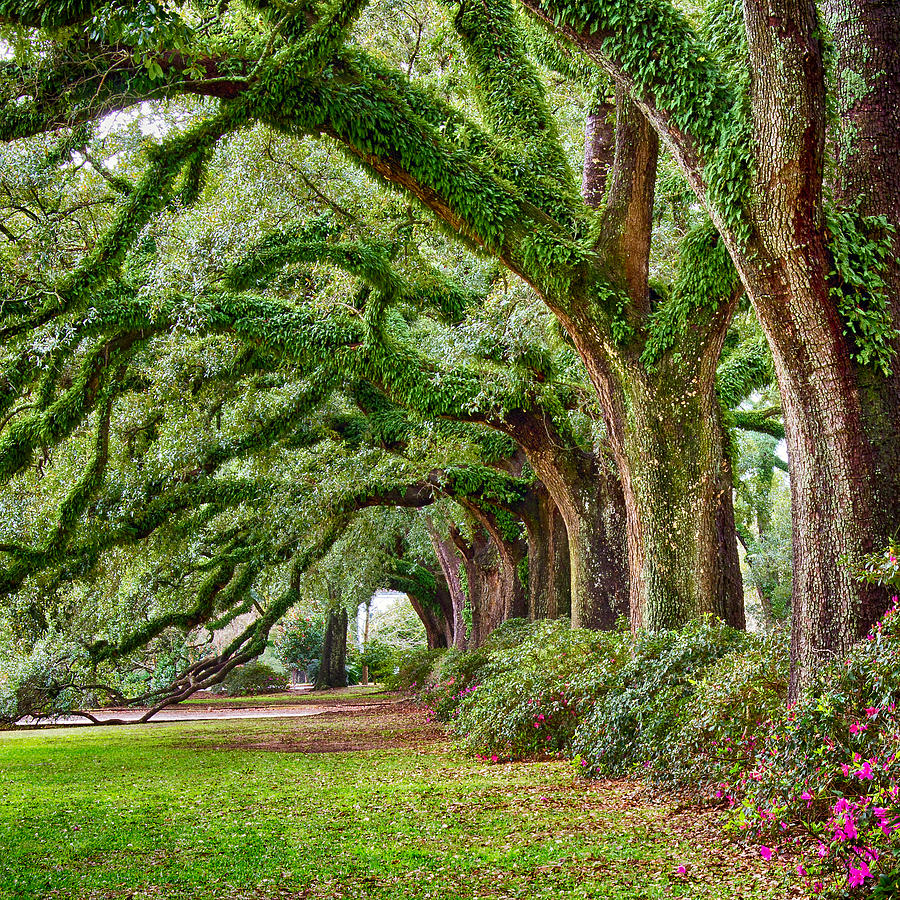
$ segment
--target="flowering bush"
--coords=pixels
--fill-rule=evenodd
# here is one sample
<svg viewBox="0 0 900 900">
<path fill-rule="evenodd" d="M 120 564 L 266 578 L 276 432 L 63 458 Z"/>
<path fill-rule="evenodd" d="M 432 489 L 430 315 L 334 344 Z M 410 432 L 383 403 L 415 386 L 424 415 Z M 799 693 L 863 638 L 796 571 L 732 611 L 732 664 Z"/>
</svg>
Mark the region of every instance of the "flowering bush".
<svg viewBox="0 0 900 900">
<path fill-rule="evenodd" d="M 900 655 L 900 614 L 894 609 L 844 658 L 824 667 L 801 702 L 787 706 L 788 649 L 786 635 L 750 636 L 711 620 L 696 621 L 677 631 L 638 635 L 581 631 L 558 621 L 516 625 L 475 653 L 444 653 L 422 692 L 433 717 L 451 721 L 467 749 L 493 762 L 546 752 L 572 758 L 583 774 L 638 772 L 693 793 L 695 800 L 726 804 L 732 811 L 732 827 L 760 840 L 760 853 L 774 865 L 789 864 L 814 895 L 900 897 L 900 873 L 895 873 L 900 852 Z"/>
<path fill-rule="evenodd" d="M 895 588 L 900 588 L 900 549 L 895 540 L 891 540 L 887 548 L 882 551 L 866 555 L 860 563 L 853 562 L 849 563 L 851 570 L 859 578 L 866 581 Z"/>
<path fill-rule="evenodd" d="M 806 878 L 813 893 L 830 893 L 840 897 L 847 888 L 866 894 L 883 872 L 880 896 L 890 896 L 891 870 L 898 862 L 898 827 L 900 823 L 900 719 L 896 706 L 900 683 L 900 627 L 896 605 L 845 658 L 823 668 L 816 682 L 799 703 L 760 723 L 754 731 L 748 731 L 738 751 L 742 763 L 732 778 L 723 781 L 719 790 L 736 809 L 735 827 L 752 830 L 772 848 L 773 854 L 795 848 L 805 855 L 797 871 Z"/>
<path fill-rule="evenodd" d="M 433 667 L 429 676 L 420 683 L 420 696 L 427 706 L 429 718 L 445 722 L 455 717 L 461 701 L 477 687 L 483 679 L 492 654 L 518 646 L 529 634 L 532 624 L 522 619 L 511 619 L 496 628 L 481 647 L 467 652 L 454 649 L 445 652 Z"/>
<path fill-rule="evenodd" d="M 789 663 L 787 634 L 778 633 L 769 637 L 745 635 L 739 648 L 722 656 L 691 677 L 693 691 L 686 696 L 678 718 L 664 740 L 654 746 L 650 774 L 657 780 L 692 790 L 699 797 L 724 797 L 723 785 L 747 762 L 747 749 L 753 746 L 752 736 L 762 722 L 774 719 L 781 715 L 787 700 Z"/>
<path fill-rule="evenodd" d="M 275 654 L 286 667 L 306 671 L 312 661 L 320 660 L 324 639 L 325 624 L 322 617 L 313 618 L 306 616 L 280 624 L 274 635 L 273 649 Z"/>
<path fill-rule="evenodd" d="M 603 633 L 569 628 L 568 623 L 559 620 L 536 623 L 515 647 L 490 652 L 479 672 L 480 684 L 476 691 L 474 685 L 457 683 L 458 712 L 455 717 L 455 727 L 467 747 L 489 757 L 516 758 L 535 753 L 560 752 L 569 747 L 586 701 L 590 699 L 579 682 L 585 671 L 593 672 L 595 680 L 600 673 L 617 667 L 616 658 L 621 659 L 626 638 L 622 633 Z"/>
</svg>

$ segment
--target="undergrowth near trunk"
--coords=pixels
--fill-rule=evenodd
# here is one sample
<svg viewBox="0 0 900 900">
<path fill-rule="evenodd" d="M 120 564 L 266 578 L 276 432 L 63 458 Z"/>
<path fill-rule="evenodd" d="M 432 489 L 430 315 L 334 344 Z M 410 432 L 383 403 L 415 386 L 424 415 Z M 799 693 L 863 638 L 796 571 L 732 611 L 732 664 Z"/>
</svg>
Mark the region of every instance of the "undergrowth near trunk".
<svg viewBox="0 0 900 900">
<path fill-rule="evenodd" d="M 570 760 L 583 774 L 597 776 L 636 774 L 731 810 L 729 828 L 757 839 L 762 857 L 795 873 L 812 895 L 895 897 L 900 851 L 900 724 L 896 703 L 900 688 L 900 629 L 896 607 L 845 658 L 825 661 L 811 689 L 796 705 L 787 705 L 788 649 L 785 635 L 759 636 L 736 631 L 714 620 L 696 621 L 679 630 L 632 636 L 626 632 L 598 633 L 569 628 L 564 622 L 514 623 L 474 654 L 447 653 L 433 659 L 421 694 L 432 718 L 450 723 L 467 750 L 486 761 L 499 762 L 548 754 Z"/>
</svg>

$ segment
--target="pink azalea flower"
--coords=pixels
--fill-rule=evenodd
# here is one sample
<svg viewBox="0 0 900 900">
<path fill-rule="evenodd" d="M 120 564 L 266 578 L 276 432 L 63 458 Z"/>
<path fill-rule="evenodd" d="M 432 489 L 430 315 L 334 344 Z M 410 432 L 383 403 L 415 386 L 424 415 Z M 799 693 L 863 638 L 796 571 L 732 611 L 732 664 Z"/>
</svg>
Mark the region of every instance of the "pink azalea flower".
<svg viewBox="0 0 900 900">
<path fill-rule="evenodd" d="M 850 887 L 857 887 L 862 885 L 866 879 L 874 877 L 868 867 L 866 863 L 862 862 L 857 868 L 850 867 L 848 880 Z"/>
<path fill-rule="evenodd" d="M 857 722 L 855 722 L 850 725 L 850 733 L 855 734 L 860 733 L 867 730 L 867 725 Z"/>
<path fill-rule="evenodd" d="M 804 791 L 801 795 L 801 799 L 806 800 L 808 801 L 813 799 L 813 795 L 808 791 Z"/>
<path fill-rule="evenodd" d="M 760 853 L 763 858 L 768 861 L 771 860 L 773 854 L 773 850 L 767 846 L 762 846 L 760 849 Z"/>
<path fill-rule="evenodd" d="M 866 761 L 859 770 L 853 773 L 862 780 L 873 780 L 873 771 L 870 762 Z"/>
<path fill-rule="evenodd" d="M 856 838 L 858 834 L 854 821 L 851 816 L 847 816 L 843 828 L 843 832 L 847 840 L 851 840 Z"/>
<path fill-rule="evenodd" d="M 797 874 L 802 877 L 808 874 L 802 864 L 798 864 L 796 868 Z"/>
<path fill-rule="evenodd" d="M 687 870 L 685 865 L 679 865 L 676 870 L 679 875 L 685 875 Z"/>
<path fill-rule="evenodd" d="M 873 718 L 881 709 L 877 707 L 870 707 L 865 709 L 865 713 L 868 718 Z"/>
</svg>

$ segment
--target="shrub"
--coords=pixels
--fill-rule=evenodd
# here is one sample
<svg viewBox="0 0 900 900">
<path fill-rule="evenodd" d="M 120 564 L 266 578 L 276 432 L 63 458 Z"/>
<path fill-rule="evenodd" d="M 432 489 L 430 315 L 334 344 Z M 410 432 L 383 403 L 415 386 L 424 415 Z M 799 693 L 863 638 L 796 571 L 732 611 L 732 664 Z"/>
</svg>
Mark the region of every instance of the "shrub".
<svg viewBox="0 0 900 900">
<path fill-rule="evenodd" d="M 420 687 L 428 681 L 435 665 L 441 657 L 447 650 L 435 650 L 415 649 L 398 655 L 395 659 L 395 667 L 397 671 L 385 677 L 384 682 L 386 687 L 390 690 L 401 690 Z"/>
<path fill-rule="evenodd" d="M 396 666 L 397 652 L 391 647 L 377 640 L 371 640 L 361 655 L 361 664 L 367 666 L 371 681 L 382 682 L 387 678 L 392 675 Z"/>
<path fill-rule="evenodd" d="M 743 648 L 722 657 L 705 669 L 682 710 L 679 723 L 674 726 L 666 742 L 657 748 L 651 773 L 655 778 L 672 783 L 682 788 L 692 788 L 701 796 L 724 796 L 724 787 L 733 775 L 735 766 L 744 764 L 746 739 L 758 729 L 760 722 L 775 719 L 783 713 L 787 697 L 789 660 L 787 634 L 780 633 L 769 637 L 746 635 Z"/>
<path fill-rule="evenodd" d="M 572 749 L 592 772 L 618 773 L 640 765 L 648 768 L 655 759 L 667 757 L 675 734 L 688 719 L 688 707 L 706 670 L 724 657 L 747 648 L 752 638 L 713 619 L 704 619 L 690 623 L 679 631 L 643 632 L 618 654 L 619 667 L 608 667 L 599 673 L 586 672 L 582 677 L 585 713 L 574 734 Z"/>
<path fill-rule="evenodd" d="M 516 758 L 535 753 L 561 752 L 569 747 L 586 700 L 576 684 L 584 671 L 598 673 L 605 670 L 622 653 L 624 635 L 570 629 L 567 622 L 557 620 L 537 623 L 525 632 L 517 632 L 518 644 L 502 649 L 488 650 L 483 663 L 467 676 L 455 679 L 457 708 L 451 707 L 450 713 L 456 720 L 456 729 L 471 750 L 490 757 Z M 444 700 L 443 709 L 451 705 Z"/>
<path fill-rule="evenodd" d="M 347 675 L 347 685 L 355 685 L 359 684 L 361 680 L 362 662 L 361 655 L 355 642 L 350 641 L 347 646 L 347 650 L 345 660 L 345 667 Z"/>
<path fill-rule="evenodd" d="M 258 661 L 253 661 L 232 670 L 222 683 L 222 692 L 228 696 L 245 696 L 282 691 L 287 687 L 285 677 L 266 664 Z"/>
<path fill-rule="evenodd" d="M 423 684 L 420 694 L 421 698 L 429 708 L 430 717 L 439 721 L 448 721 L 454 717 L 462 699 L 483 681 L 491 654 L 514 648 L 527 638 L 534 625 L 526 620 L 517 618 L 506 621 L 492 632 L 481 647 L 468 651 L 453 649 L 446 651 Z"/>
<path fill-rule="evenodd" d="M 283 624 L 274 642 L 273 648 L 276 655 L 285 666 L 303 671 L 308 670 L 313 659 L 318 662 L 321 656 L 324 639 L 324 622 L 320 619 L 304 618 Z"/>
<path fill-rule="evenodd" d="M 900 720 L 896 706 L 900 685 L 900 624 L 896 605 L 846 657 L 824 667 L 815 683 L 798 703 L 763 722 L 743 742 L 744 765 L 723 786 L 723 792 L 736 809 L 736 825 L 767 841 L 776 850 L 797 845 L 807 853 L 801 866 L 813 889 L 843 895 L 847 888 L 870 889 L 880 869 L 886 874 L 880 895 L 886 896 L 892 868 L 897 867 L 900 814 Z"/>
<path fill-rule="evenodd" d="M 861 580 L 894 588 L 900 588 L 900 548 L 896 539 L 892 539 L 887 548 L 882 551 L 869 554 L 863 557 L 862 561 L 849 560 L 848 565 L 852 573 Z"/>
<path fill-rule="evenodd" d="M 762 850 L 776 860 L 789 851 L 812 892 L 830 896 L 864 896 L 882 875 L 874 896 L 895 897 L 900 834 L 900 613 L 895 609 L 843 659 L 823 667 L 816 682 L 797 705 L 787 706 L 788 646 L 784 633 L 767 637 L 743 634 L 710 619 L 694 622 L 677 631 L 638 635 L 573 630 L 558 621 L 516 626 L 473 653 L 447 652 L 437 663 L 422 693 L 433 716 L 450 720 L 470 751 L 496 761 L 547 752 L 572 758 L 584 774 L 639 772 L 693 792 L 696 798 L 726 804 L 732 809 L 732 826 L 764 842 Z"/>
</svg>

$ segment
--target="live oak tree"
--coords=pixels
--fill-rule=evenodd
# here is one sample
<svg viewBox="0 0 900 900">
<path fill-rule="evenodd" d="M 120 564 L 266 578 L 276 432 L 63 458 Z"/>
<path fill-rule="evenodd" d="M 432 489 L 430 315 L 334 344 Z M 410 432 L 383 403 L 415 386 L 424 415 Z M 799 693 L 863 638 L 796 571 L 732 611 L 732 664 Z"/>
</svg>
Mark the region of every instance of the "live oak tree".
<svg viewBox="0 0 900 900">
<path fill-rule="evenodd" d="M 47 621 L 47 602 L 60 590 L 85 607 L 84 585 L 107 602 L 93 623 L 85 623 L 83 608 L 75 632 L 92 638 L 80 653 L 89 669 L 124 661 L 172 630 L 220 629 L 255 607 L 258 614 L 223 651 L 192 665 L 171 684 L 133 698 L 152 702 L 154 710 L 224 676 L 232 667 L 262 651 L 269 628 L 304 595 L 308 567 L 327 552 L 349 514 L 375 505 L 422 507 L 442 496 L 454 496 L 493 522 L 507 516 L 497 540 L 515 545 L 523 543 L 507 513 L 528 492 L 528 482 L 498 471 L 461 466 L 435 472 L 435 455 L 410 456 L 410 445 L 422 444 L 415 430 L 441 429 L 439 423 L 417 423 L 358 387 L 345 397 L 321 368 L 308 372 L 227 338 L 199 334 L 160 335 L 131 360 L 118 385 L 125 396 L 103 408 L 94 435 L 89 408 L 73 416 L 69 437 L 52 443 L 54 461 L 43 460 L 33 476 L 28 473 L 28 453 L 9 462 L 7 477 L 25 479 L 24 489 L 34 495 L 35 477 L 49 503 L 42 519 L 57 520 L 51 541 L 40 544 L 27 530 L 5 545 L 3 592 L 7 597 L 30 593 L 37 601 L 38 631 L 59 626 L 67 612 Z M 36 404 L 39 413 L 62 397 L 85 399 L 76 375 L 82 366 L 98 366 L 92 343 L 55 346 L 57 368 L 49 374 L 33 370 L 18 388 L 27 399 L 38 385 L 47 396 Z M 475 646 L 495 624 L 516 612 L 504 600 L 505 593 L 491 585 L 470 601 L 478 627 L 471 636 Z M 463 440 L 473 428 L 442 430 L 443 459 L 476 461 L 484 451 L 477 440 L 467 452 Z M 71 466 L 93 441 L 98 445 L 82 479 L 69 485 Z M 273 593 L 253 589 L 287 563 L 291 580 Z M 47 686 L 47 701 L 78 686 L 75 676 Z M 322 540 L 300 555 L 305 530 L 323 530 Z M 122 583 L 134 585 L 128 596 L 120 597 Z M 498 443 L 487 435 L 480 441 L 488 448 Z M 125 365 L 114 357 L 107 364 Z"/>
<path fill-rule="evenodd" d="M 284 311 L 265 303 L 258 318 L 276 324 L 271 351 L 299 359 L 304 355 L 337 365 L 340 378 L 364 378 L 397 396 L 415 410 L 470 421 L 483 421 L 525 442 L 538 470 L 549 473 L 554 497 L 543 491 L 528 499 L 526 521 L 534 588 L 556 583 L 542 577 L 541 566 L 573 572 L 575 623 L 612 625 L 617 610 L 625 612 L 627 602 L 622 545 L 623 519 L 616 505 L 615 476 L 606 459 L 574 432 L 564 407 L 582 388 L 554 387 L 560 377 L 582 381 L 568 350 L 561 354 L 562 366 L 542 348 L 527 344 L 521 352 L 492 343 L 490 367 L 445 369 L 397 344 L 384 348 L 357 318 L 332 309 L 330 329 L 319 329 L 313 317 L 281 319 Z M 303 260 L 342 265 L 384 290 L 402 288 L 402 295 L 419 291 L 436 303 L 459 304 L 461 295 L 436 277 L 404 285 L 397 270 L 387 267 L 383 247 L 373 243 L 325 243 L 318 225 L 304 241 L 297 235 L 271 235 L 233 268 L 233 278 L 258 280 L 275 263 Z M 160 312 L 173 328 L 191 304 L 192 329 L 227 328 L 236 308 L 222 308 L 210 321 L 201 317 L 220 302 L 221 297 L 171 297 L 174 280 L 168 280 L 169 297 L 142 307 L 155 310 L 156 327 L 163 327 Z M 566 521 L 574 535 L 577 565 L 557 565 L 552 559 L 569 552 L 556 526 L 550 554 L 540 550 L 555 528 L 544 525 L 557 519 L 554 500 L 560 500 Z M 143 274 L 139 292 L 150 293 L 160 278 L 152 272 Z M 391 414 L 376 407 L 385 403 L 370 392 L 364 402 L 387 421 Z M 269 339 L 252 328 L 242 334 L 259 345 Z M 341 342 L 348 344 L 343 365 L 334 352 Z M 516 365 L 517 354 L 523 352 L 538 360 Z M 141 303 L 125 309 L 128 314 L 141 313 Z M 246 296 L 243 301 L 252 310 L 257 299 Z M 507 569 L 515 571 L 515 561 L 506 556 Z M 312 317 L 316 306 L 304 304 Z M 393 329 L 400 323 L 394 318 L 388 322 Z"/>
<path fill-rule="evenodd" d="M 794 527 L 793 649 L 795 693 L 823 653 L 840 652 L 863 633 L 886 607 L 886 591 L 857 583 L 841 561 L 886 543 L 898 510 L 896 351 L 897 347 L 897 192 L 895 158 L 898 138 L 895 123 L 898 82 L 897 3 L 824 3 L 822 18 L 813 0 L 756 0 L 711 6 L 709 20 L 699 29 L 667 2 L 644 3 L 638 11 L 617 0 L 585 5 L 525 0 L 525 5 L 559 31 L 624 86 L 670 148 L 722 238 L 764 328 L 773 355 L 783 402 L 791 468 Z M 826 72 L 826 27 L 831 26 L 835 67 Z M 828 143 L 827 108 L 836 107 L 837 119 Z M 826 174 L 830 169 L 834 201 L 826 202 Z"/>
<path fill-rule="evenodd" d="M 221 652 L 205 655 L 170 682 L 131 698 L 151 702 L 153 710 L 221 679 L 233 667 L 263 651 L 269 629 L 316 583 L 315 570 L 354 511 L 381 504 L 418 506 L 430 501 L 434 486 L 421 483 L 415 467 L 381 466 L 371 452 L 347 456 L 316 432 L 315 423 L 298 415 L 297 395 L 287 401 L 278 381 L 253 388 L 254 377 L 241 380 L 230 363 L 220 374 L 228 374 L 228 388 L 222 397 L 221 378 L 207 378 L 194 367 L 187 375 L 199 391 L 196 411 L 163 406 L 168 422 L 159 421 L 160 407 L 149 405 L 147 418 L 134 424 L 135 405 L 123 404 L 113 422 L 112 452 L 109 444 L 110 410 L 105 410 L 98 426 L 105 436 L 105 478 L 97 478 L 95 463 L 86 467 L 93 476 L 89 491 L 83 478 L 73 489 L 64 483 L 93 431 L 89 424 L 67 444 L 54 447 L 56 459 L 39 481 L 49 514 L 69 521 L 65 530 L 55 527 L 50 545 L 36 548 L 28 525 L 17 541 L 5 544 L 4 596 L 18 603 L 30 599 L 29 609 L 10 610 L 21 640 L 33 620 L 34 640 L 69 634 L 76 645 L 57 660 L 57 671 L 41 699 L 51 707 L 59 695 L 88 687 L 117 662 L 136 662 L 143 647 L 151 647 L 171 631 L 219 630 L 251 613 Z M 188 467 L 170 448 L 188 424 L 217 437 L 212 446 L 193 446 Z M 236 427 L 255 406 L 257 416 L 270 403 L 269 413 L 252 428 Z M 356 534 L 355 566 L 359 568 L 370 543 Z M 149 421 L 157 434 L 136 442 Z M 121 702 L 124 691 L 97 685 Z M 277 590 L 263 589 L 275 574 Z M 35 509 L 38 530 L 43 526 L 41 510 Z M 208 346 L 204 368 L 211 365 Z"/>
<path fill-rule="evenodd" d="M 511 6 L 490 7 L 455 7 L 453 25 L 468 64 L 482 125 L 435 98 L 428 97 L 399 72 L 384 68 L 362 50 L 346 44 L 346 30 L 360 10 L 352 5 L 303 12 L 260 7 L 262 32 L 270 31 L 272 59 L 258 59 L 251 76 L 224 77 L 215 62 L 215 77 L 207 84 L 209 57 L 198 63 L 186 82 L 174 72 L 187 58 L 162 55 L 151 71 L 179 83 L 178 89 L 234 99 L 197 131 L 199 143 L 184 147 L 198 169 L 214 138 L 254 120 L 296 133 L 326 131 L 377 174 L 406 187 L 466 241 L 486 249 L 535 288 L 561 319 L 585 359 L 600 395 L 624 492 L 634 624 L 671 625 L 707 610 L 739 624 L 740 584 L 731 529 L 717 527 L 717 518 L 729 516 L 728 473 L 713 386 L 716 355 L 735 296 L 734 278 L 713 253 L 714 274 L 686 272 L 669 303 L 651 304 L 647 267 L 656 165 L 655 137 L 621 91 L 617 105 L 618 151 L 613 160 L 610 193 L 599 213 L 583 200 L 545 104 L 543 85 L 522 44 Z M 574 518 L 599 520 L 596 507 L 583 516 L 584 490 L 579 504 L 556 502 L 567 521 L 577 599 L 604 575 Z M 358 96 L 378 114 L 370 121 L 346 119 Z M 234 33 L 227 16 L 206 23 L 221 36 Z M 91 115 L 111 109 L 99 98 L 74 116 Z M 586 624 L 609 624 L 609 615 L 579 615 L 574 620 Z M 686 329 L 683 319 L 698 308 L 705 323 Z M 593 205 L 601 193 L 596 183 L 586 185 Z M 690 261 L 692 270 L 705 261 L 698 251 Z M 241 72 L 250 69 L 248 60 L 231 61 Z M 692 437 L 699 443 L 692 449 L 677 446 Z M 146 72 L 124 74 L 146 83 Z M 341 72 L 340 78 L 320 80 L 323 73 Z M 249 31 L 240 37 L 251 45 L 256 36 Z M 602 469 L 589 473 L 600 484 Z M 660 480 L 663 470 L 680 475 Z M 419 133 L 413 144 L 402 136 Z M 23 135 L 32 124 L 11 131 Z"/>
<path fill-rule="evenodd" d="M 0 5 L 0 13 L 16 29 L 43 28 L 52 46 L 33 45 L 6 66 L 2 137 L 24 138 L 89 121 L 147 98 L 197 95 L 214 100 L 152 150 L 143 174 L 122 189 L 123 199 L 102 239 L 70 272 L 36 289 L 13 291 L 5 310 L 14 333 L 82 314 L 88 306 L 123 330 L 103 353 L 127 351 L 150 330 L 172 328 L 174 305 L 133 296 L 117 275 L 142 230 L 178 192 L 189 201 L 201 185 L 212 147 L 223 137 L 259 122 L 287 135 L 326 135 L 368 171 L 417 197 L 458 239 L 491 255 L 532 287 L 559 318 L 584 360 L 603 409 L 627 513 L 632 621 L 659 628 L 708 610 L 735 621 L 736 569 L 725 433 L 714 388 L 716 360 L 742 285 L 755 306 L 772 349 L 782 395 L 792 469 L 795 524 L 794 652 L 798 684 L 820 649 L 841 649 L 880 612 L 884 596 L 854 584 L 839 559 L 882 541 L 892 516 L 895 479 L 891 360 L 896 339 L 886 284 L 890 274 L 890 189 L 876 190 L 866 211 L 822 204 L 825 151 L 825 70 L 812 3 L 716 5 L 698 29 L 664 0 L 633 8 L 619 0 L 576 6 L 526 0 L 527 7 L 565 38 L 542 57 L 558 69 L 568 62 L 613 76 L 616 142 L 605 191 L 596 176 L 614 141 L 603 129 L 603 102 L 593 107 L 586 178 L 577 178 L 548 108 L 544 79 L 526 51 L 526 29 L 508 3 L 449 5 L 454 44 L 465 64 L 465 83 L 442 94 L 425 89 L 410 55 L 401 68 L 368 51 L 356 4 L 203 6 L 150 18 L 136 53 L 140 4 L 95 17 L 101 5 Z M 231 280 L 228 291 L 207 293 L 195 308 L 201 320 L 284 352 L 358 350 L 386 321 L 381 300 L 365 305 L 366 328 L 316 318 Z M 657 152 L 655 132 L 675 159 L 711 220 L 685 235 L 679 267 L 668 289 L 650 288 L 648 268 Z M 891 44 L 873 5 L 863 28 L 840 27 L 842 11 L 832 10 L 843 75 L 844 135 L 881 127 L 890 109 L 872 117 L 850 88 L 854 41 L 868 43 L 891 64 Z M 387 343 L 361 355 L 354 374 L 381 383 L 395 400 L 422 408 L 437 384 L 416 366 L 393 369 Z M 368 257 L 325 248 L 334 263 L 336 253 L 383 298 L 396 290 Z M 887 167 L 866 161 L 874 151 L 835 161 L 836 185 L 850 184 L 854 164 L 886 184 Z M 93 409 L 105 384 L 94 363 L 77 394 Z M 53 414 L 53 437 L 62 437 L 72 419 Z M 455 292 L 414 290 L 443 303 Z M 28 434 L 18 434 L 17 452 L 30 444 Z M 269 250 L 286 246 L 284 230 Z"/>
</svg>

